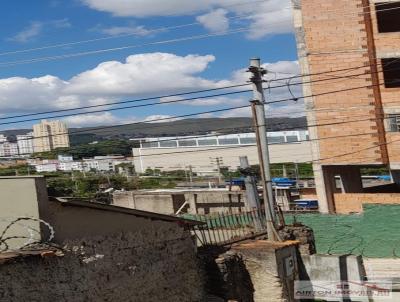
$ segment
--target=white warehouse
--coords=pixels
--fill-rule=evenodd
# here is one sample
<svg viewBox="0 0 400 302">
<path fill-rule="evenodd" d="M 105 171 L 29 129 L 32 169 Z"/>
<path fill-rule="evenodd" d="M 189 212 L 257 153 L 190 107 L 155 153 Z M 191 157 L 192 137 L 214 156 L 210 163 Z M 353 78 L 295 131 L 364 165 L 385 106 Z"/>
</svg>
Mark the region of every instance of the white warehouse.
<svg viewBox="0 0 400 302">
<path fill-rule="evenodd" d="M 210 174 L 215 173 L 216 167 L 215 163 L 212 163 L 212 159 L 220 158 L 221 165 L 235 171 L 239 165 L 239 156 L 248 156 L 250 164 L 258 164 L 258 157 L 256 145 L 256 138 L 254 133 L 238 133 L 240 134 L 192 136 L 166 137 L 131 139 L 140 142 L 140 147 L 133 148 L 133 153 L 135 168 L 137 172 L 142 173 L 148 168 L 166 171 L 188 169 L 190 166 L 194 172 L 201 174 Z M 308 135 L 308 131 L 302 130 L 300 131 L 269 132 L 268 137 L 271 163 L 300 163 L 312 161 L 311 146 Z"/>
</svg>

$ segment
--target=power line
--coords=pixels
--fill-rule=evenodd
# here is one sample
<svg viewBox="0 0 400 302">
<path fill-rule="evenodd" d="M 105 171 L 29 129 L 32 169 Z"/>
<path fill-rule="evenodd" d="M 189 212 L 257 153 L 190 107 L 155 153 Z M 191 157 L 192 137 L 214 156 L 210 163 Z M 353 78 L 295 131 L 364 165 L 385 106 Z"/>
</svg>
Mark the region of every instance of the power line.
<svg viewBox="0 0 400 302">
<path fill-rule="evenodd" d="M 0 117 L 0 121 L 1 120 L 24 117 L 31 116 L 53 113 L 65 112 L 79 110 L 94 108 L 109 106 L 129 103 L 133 103 L 146 101 L 158 99 L 163 99 L 182 96 L 184 95 L 201 93 L 221 90 L 241 87 L 250 85 L 247 83 L 245 84 L 240 84 L 208 89 L 172 94 L 160 96 L 144 98 L 124 101 L 111 102 L 109 103 L 95 105 L 76 107 L 73 108 L 56 110 L 40 112 L 26 114 L 16 115 L 12 116 Z M 205 98 L 200 96 L 193 99 Z M 238 92 L 232 92 L 233 95 Z M 162 103 L 169 103 L 166 101 Z M 179 101 L 184 101 L 183 99 Z M 250 91 L 252 90 L 247 90 Z M 86 113 L 81 113 L 84 114 Z"/>
<path fill-rule="evenodd" d="M 110 48 L 75 53 L 37 58 L 32 59 L 3 62 L 0 63 L 0 67 L 7 67 L 26 64 L 64 59 L 77 57 L 110 52 L 142 47 L 149 46 L 168 44 L 180 42 L 196 40 L 203 39 L 211 37 L 216 37 L 230 35 L 250 31 L 250 28 L 246 27 L 238 28 L 233 30 L 216 32 L 216 33 L 203 34 L 165 40 L 125 46 Z"/>
<path fill-rule="evenodd" d="M 72 46 L 77 45 L 90 43 L 115 39 L 129 37 L 138 35 L 135 33 L 130 33 L 128 34 L 124 34 L 112 36 L 91 39 L 76 41 L 62 43 L 26 49 L 17 50 L 4 52 L 0 53 L 0 56 L 12 55 L 13 54 L 25 53 L 43 50 L 68 46 Z M 187 27 L 190 27 L 203 24 L 200 22 L 193 22 L 191 23 L 183 24 L 172 26 L 166 26 L 158 28 L 150 29 L 146 29 L 146 32 L 150 34 L 150 33 L 161 32 L 171 30 L 179 29 Z M 226 7 L 232 7 L 248 5 L 262 2 L 266 2 L 266 0 L 258 0 L 256 1 L 250 1 L 246 3 L 241 3 L 234 5 L 230 5 Z M 225 17 L 229 20 L 246 18 L 252 16 L 252 13 L 247 15 L 241 15 L 230 17 Z"/>
<path fill-rule="evenodd" d="M 55 48 L 85 44 L 93 42 L 97 42 L 101 41 L 121 38 L 133 36 L 138 35 L 134 33 L 129 34 L 125 34 L 108 37 L 103 37 L 91 39 L 76 41 L 61 43 L 50 45 L 33 48 L 18 50 L 4 52 L 0 53 L 0 56 L 38 51 L 43 50 Z M 194 22 L 190 23 L 172 26 L 168 26 L 157 28 L 151 29 L 147 29 L 147 33 L 159 32 L 189 27 L 202 24 L 199 22 Z M 266 2 L 266 0 L 258 0 L 244 3 L 240 3 L 231 5 L 224 5 L 224 8 L 229 7 L 234 7 Z M 250 17 L 255 15 L 253 14 L 246 15 L 242 15 L 231 17 L 226 18 L 230 20 L 235 19 L 240 19 Z M 275 12 L 279 12 L 283 9 L 292 9 L 292 5 L 281 9 L 268 12 L 270 13 Z M 386 11 L 393 10 L 399 8 L 393 8 L 389 9 L 376 10 L 379 11 Z M 386 5 L 383 3 L 376 3 L 375 6 Z M 368 6 L 362 6 L 362 8 L 370 8 L 374 5 L 370 5 Z M 371 12 L 365 12 L 365 14 L 369 14 Z M 325 13 L 328 10 L 324 10 Z"/>
<path fill-rule="evenodd" d="M 65 112 L 79 110 L 94 108 L 109 106 L 114 105 L 130 103 L 139 102 L 150 100 L 168 98 L 172 97 L 176 97 L 188 94 L 194 94 L 214 91 L 232 88 L 236 88 L 250 85 L 250 82 L 245 84 L 240 84 L 221 87 L 201 90 L 181 93 L 152 97 L 138 99 L 132 100 L 111 102 L 102 104 L 85 106 L 76 107 L 64 109 L 55 110 L 40 112 L 23 114 L 10 116 L 0 117 L 0 120 L 3 120 L 16 118 L 32 116 L 54 113 Z M 308 82 L 288 83 L 284 85 L 278 86 L 274 86 L 266 88 L 266 90 L 292 86 L 321 81 L 327 81 L 337 79 L 335 78 L 328 78 L 330 79 L 317 80 Z M 346 76 L 342 78 L 347 78 L 356 76 L 355 74 L 351 76 Z M 356 74 L 361 76 L 364 75 L 369 75 L 362 72 L 362 74 Z M 271 82 L 270 80 L 265 82 Z"/>
<path fill-rule="evenodd" d="M 193 150 L 168 152 L 153 154 L 147 154 L 141 155 L 138 157 L 143 157 L 156 156 L 174 154 L 191 153 L 196 152 L 215 151 L 228 149 L 252 147 L 252 145 L 237 145 L 235 146 L 219 147 L 209 148 L 198 150 Z M 375 144 L 372 146 L 364 148 L 358 150 L 345 153 L 315 160 L 303 162 L 301 163 L 319 163 L 326 160 L 337 158 L 359 153 L 368 150 L 377 148 L 382 145 L 387 145 L 395 142 L 399 142 L 400 139 L 392 141 L 379 144 Z M 272 145 L 293 144 L 306 141 L 314 141 L 312 140 L 302 140 L 304 141 L 280 143 L 274 143 L 268 145 Z M 340 137 L 349 137 L 361 135 L 360 134 L 356 134 L 352 135 L 346 135 L 334 137 L 328 137 L 322 139 L 334 139 Z M 321 139 L 314 139 L 317 140 L 323 140 Z M 366 135 L 368 134 L 361 134 Z"/>
<path fill-rule="evenodd" d="M 350 137 L 369 135 L 375 134 L 377 132 L 372 132 L 368 133 L 360 133 L 344 135 L 334 136 L 315 139 L 297 140 L 298 141 L 288 142 L 271 143 L 268 145 L 283 145 L 294 144 L 304 142 L 308 142 L 325 140 L 341 138 Z M 187 136 L 178 136 L 173 138 L 163 139 L 154 142 L 166 142 L 182 140 L 189 140 L 198 138 L 215 137 L 225 136 L 230 134 L 205 134 L 207 135 Z M 234 130 L 254 128 L 254 126 L 245 126 L 241 127 L 233 127 L 213 129 L 207 131 L 215 131 Z M 278 131 L 298 130 L 300 127 L 292 127 L 288 128 L 283 128 Z M 317 124 L 319 125 L 311 125 L 308 127 L 314 127 L 326 125 L 334 125 L 332 124 L 322 124 L 324 125 Z M 248 144 L 244 145 L 239 145 L 241 147 L 250 147 L 255 144 Z M 147 155 L 146 156 L 158 155 L 171 154 L 168 151 L 167 153 Z M 216 149 L 227 148 L 225 147 L 213 147 Z M 198 133 L 198 131 L 194 132 L 187 132 L 184 134 L 194 133 Z M 149 128 L 156 128 L 161 126 L 159 125 L 154 125 L 154 127 Z M 236 146 L 230 146 L 229 149 L 233 147 L 240 147 L 235 145 Z M 149 127 L 143 127 L 140 129 L 145 129 Z M 148 141 L 144 143 L 150 143 L 153 141 Z M 234 135 L 238 133 L 230 133 Z M 179 148 L 186 148 L 184 146 Z M 185 146 L 190 148 L 192 146 Z M 33 140 L 32 138 L 27 140 Z M 189 151 L 194 153 L 195 151 Z M 25 155 L 24 153 L 20 155 Z"/>
<path fill-rule="evenodd" d="M 206 111 L 175 116 L 166 117 L 150 120 L 152 121 L 146 121 L 146 120 L 135 122 L 117 125 L 104 126 L 93 128 L 80 130 L 69 132 L 54 134 L 47 135 L 31 138 L 21 139 L 20 141 L 40 139 L 41 138 L 46 138 L 58 136 L 63 135 L 74 135 L 82 133 L 90 132 L 91 133 L 96 132 L 100 130 L 111 129 L 135 125 L 146 124 L 157 122 L 161 122 L 168 121 L 194 116 L 206 114 L 221 112 L 249 107 L 251 105 L 241 105 L 243 106 L 238 106 L 225 108 Z M 156 125 L 159 127 L 165 127 L 165 125 Z"/>
<path fill-rule="evenodd" d="M 268 80 L 267 81 L 271 82 L 288 80 L 292 80 L 297 78 L 312 77 L 312 76 L 328 74 L 340 72 L 344 72 L 348 73 L 349 71 L 376 66 L 382 65 L 382 67 L 386 67 L 400 60 L 400 58 L 398 58 L 393 61 L 392 62 L 383 64 L 384 63 L 376 63 L 368 64 L 366 63 L 362 65 L 352 67 L 325 71 L 312 73 L 304 74 L 296 74 L 289 77 L 276 79 Z M 286 73 L 279 72 L 275 72 L 273 73 L 279 73 L 284 74 Z M 369 73 L 373 74 L 372 72 L 368 72 L 365 74 L 369 74 Z M 351 77 L 351 75 L 348 76 Z"/>
<path fill-rule="evenodd" d="M 52 56 L 32 59 L 15 61 L 8 62 L 4 62 L 0 63 L 0 66 L 12 66 L 16 65 L 47 61 L 55 60 L 87 55 L 107 52 L 120 50 L 139 47 L 177 42 L 207 38 L 208 37 L 221 36 L 243 32 L 251 30 L 248 28 L 239 28 L 229 31 L 219 32 L 211 34 L 192 36 L 161 41 L 155 42 L 146 43 L 138 45 L 132 45 L 113 48 L 97 50 L 90 51 L 78 53 L 61 55 L 57 56 Z M 273 24 L 283 23 L 281 22 L 277 22 Z M 365 13 L 370 13 L 369 11 Z"/>
<path fill-rule="evenodd" d="M 4 67 L 40 62 L 56 60 L 89 55 L 94 54 L 103 53 L 122 50 L 141 47 L 155 45 L 166 44 L 180 42 L 184 41 L 201 39 L 205 38 L 218 36 L 222 36 L 244 32 L 252 30 L 247 27 L 243 27 L 228 31 L 222 31 L 214 33 L 192 36 L 161 41 L 145 43 L 141 44 L 124 46 L 112 48 L 96 50 L 88 51 L 84 52 L 61 55 L 44 57 L 25 60 L 21 60 L 5 62 L 1 62 L 0 65 Z M 268 25 L 274 25 L 282 23 L 286 23 L 286 20 L 281 22 L 276 22 Z M 376 10 L 379 11 L 385 11 L 383 10 Z"/>
<path fill-rule="evenodd" d="M 54 48 L 84 44 L 88 43 L 121 38 L 133 36 L 138 34 L 133 33 L 131 34 L 125 34 L 117 35 L 109 37 L 103 37 L 91 39 L 76 41 L 61 43 L 33 48 L 27 49 L 17 50 L 4 52 L 0 53 L 0 56 L 3 56 L 13 54 L 24 53 L 42 50 Z M 169 30 L 178 29 L 202 24 L 199 22 L 193 22 L 191 23 L 183 24 L 172 26 L 168 26 L 157 28 L 151 29 L 147 29 L 147 33 L 158 32 Z M 266 2 L 266 0 L 258 0 L 256 1 L 251 1 L 243 3 L 239 3 L 230 5 L 224 5 L 223 8 L 232 7 L 236 7 Z M 233 19 L 238 19 L 250 17 L 255 14 L 248 14 L 246 15 L 242 15 L 230 17 L 226 18 L 230 20 Z M 374 5 L 363 6 L 360 8 L 365 8 L 378 7 L 386 3 L 377 3 Z M 269 13 L 275 12 L 279 12 L 283 9 L 292 9 L 292 6 L 288 6 L 274 11 L 269 11 Z M 379 11 L 384 11 L 393 10 L 399 8 L 393 8 L 389 9 L 376 10 Z M 324 12 L 330 12 L 332 11 L 324 10 Z M 366 12 L 364 13 L 368 14 L 371 12 Z"/>
<path fill-rule="evenodd" d="M 151 97 L 132 100 L 111 102 L 102 104 L 85 106 L 76 107 L 64 109 L 55 110 L 40 112 L 23 114 L 10 116 L 0 117 L 0 120 L 4 120 L 23 117 L 34 116 L 52 113 L 66 112 L 71 111 L 102 107 L 121 104 L 140 102 L 150 100 L 167 98 L 176 97 L 189 94 L 194 94 L 214 91 L 232 88 L 236 88 L 250 85 L 250 83 L 246 83 L 244 84 L 240 84 L 221 87 L 201 90 L 167 95 L 161 96 Z M 292 86 L 321 81 L 327 81 L 337 79 L 335 78 L 328 78 L 330 79 L 325 79 L 307 82 L 301 82 L 283 85 L 279 86 L 274 86 L 266 88 L 266 90 Z M 346 76 L 342 78 L 347 78 L 356 76 L 355 74 L 351 76 Z M 362 74 L 356 74 L 361 76 L 364 75 L 369 75 L 362 72 Z M 265 82 L 270 82 L 269 80 Z"/>
<path fill-rule="evenodd" d="M 221 112 L 224 111 L 237 109 L 249 107 L 251 105 L 246 105 L 242 106 L 232 107 L 226 109 L 222 109 L 207 111 L 199 113 L 193 114 L 188 114 L 181 116 L 170 117 L 166 118 L 158 119 L 158 121 L 163 120 L 169 120 L 184 117 L 209 113 Z M 363 86 L 350 88 L 327 92 L 319 94 L 312 95 L 299 97 L 299 99 L 318 96 L 337 93 L 342 92 L 349 91 L 366 88 L 376 86 L 378 85 L 366 85 L 368 86 Z M 308 125 L 308 128 L 313 127 L 318 127 L 322 126 L 342 124 L 361 121 L 370 120 L 374 119 L 369 118 L 367 119 L 352 121 L 340 122 L 325 124 Z M 104 126 L 96 129 L 96 130 L 103 129 L 107 129 L 126 126 L 129 125 L 133 125 L 137 124 L 146 123 L 145 121 L 141 121 L 143 122 L 138 122 L 120 125 Z M 287 98 L 289 99 L 284 99 L 273 101 L 268 102 L 265 104 L 271 104 L 285 102 L 289 101 L 293 101 L 293 98 Z M 82 130 L 80 131 L 75 131 L 69 134 L 71 135 L 82 132 L 94 131 L 92 130 Z M 50 136 L 65 135 L 69 133 L 61 133 L 59 134 L 52 135 Z M 37 137 L 33 139 L 41 138 L 42 137 Z M 42 136 L 45 137 L 51 137 L 49 136 Z M 103 111 L 109 111 L 108 109 Z M 30 138 L 25 140 L 31 140 Z M 207 97 L 212 97 L 211 95 Z M 17 122 L 22 122 L 21 120 Z M 381 85 L 383 84 L 378 84 Z M 81 115 L 83 114 L 78 114 Z"/>
<path fill-rule="evenodd" d="M 73 116 L 85 115 L 95 113 L 114 111 L 127 109 L 134 108 L 151 106 L 158 105 L 182 102 L 192 100 L 209 98 L 221 96 L 251 92 L 251 90 L 243 90 L 239 91 L 229 92 L 224 93 L 205 96 L 202 96 L 184 99 L 174 100 L 162 102 L 144 104 L 128 106 L 106 109 L 99 110 L 74 113 L 37 118 L 6 122 L 0 123 L 0 125 L 4 125 L 21 123 L 26 122 L 35 121 L 43 119 L 47 119 L 64 117 Z M 384 85 L 385 84 L 372 84 L 365 86 L 355 87 L 333 91 L 326 92 L 307 96 L 292 97 L 290 98 L 267 102 L 266 104 L 271 104 L 284 102 L 291 101 L 295 101 L 306 98 L 319 96 L 336 93 L 350 91 L 360 89 L 367 88 Z M 269 88 L 264 88 L 264 90 L 271 89 Z"/>
<path fill-rule="evenodd" d="M 19 123 L 26 122 L 36 121 L 44 119 L 50 119 L 66 117 L 75 116 L 85 115 L 89 114 L 107 112 L 123 110 L 128 109 L 145 107 L 152 106 L 169 104 L 185 102 L 187 101 L 200 99 L 204 99 L 229 95 L 251 92 L 251 90 L 242 90 L 240 91 L 230 92 L 211 95 L 194 97 L 190 98 L 174 100 L 166 101 L 162 102 L 142 104 L 113 108 L 97 110 L 84 112 L 64 114 L 60 115 L 49 116 L 37 118 L 28 119 L 16 121 L 12 121 L 0 123 L 0 125 L 4 125 L 15 124 Z"/>
</svg>

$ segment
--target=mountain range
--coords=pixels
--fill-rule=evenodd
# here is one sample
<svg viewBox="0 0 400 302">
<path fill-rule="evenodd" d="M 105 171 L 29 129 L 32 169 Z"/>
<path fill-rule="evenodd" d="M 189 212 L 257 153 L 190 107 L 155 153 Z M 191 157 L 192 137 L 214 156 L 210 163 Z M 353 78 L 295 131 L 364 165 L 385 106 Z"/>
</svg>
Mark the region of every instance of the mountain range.
<svg viewBox="0 0 400 302">
<path fill-rule="evenodd" d="M 252 132 L 252 119 L 245 117 L 237 117 L 233 118 L 206 118 L 186 119 L 160 123 L 132 124 L 91 127 L 79 128 L 70 128 L 71 144 L 74 145 L 100 140 L 117 139 L 126 139 L 146 137 L 178 136 L 191 135 L 199 135 L 214 132 L 225 133 Z M 268 123 L 267 127 L 268 131 L 277 131 L 306 129 L 306 117 L 300 117 L 293 118 L 285 117 L 279 117 L 277 118 L 268 118 Z M 18 129 L 1 131 L 0 133 L 6 135 L 9 139 L 14 140 L 16 135 L 29 133 L 32 129 Z"/>
</svg>

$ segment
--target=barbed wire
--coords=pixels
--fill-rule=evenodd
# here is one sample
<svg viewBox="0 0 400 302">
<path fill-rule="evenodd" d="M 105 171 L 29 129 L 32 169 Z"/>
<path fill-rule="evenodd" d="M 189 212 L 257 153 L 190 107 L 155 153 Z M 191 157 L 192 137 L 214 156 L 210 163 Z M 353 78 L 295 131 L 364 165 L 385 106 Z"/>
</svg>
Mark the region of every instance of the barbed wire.
<svg viewBox="0 0 400 302">
<path fill-rule="evenodd" d="M 41 219 L 32 217 L 18 217 L 14 218 L 0 217 L 0 222 L 8 223 L 3 230 L 0 235 L 0 252 L 4 252 L 10 250 L 10 246 L 9 241 L 19 239 L 24 239 L 28 240 L 18 247 L 13 248 L 19 250 L 24 249 L 35 244 L 50 243 L 54 239 L 55 233 L 54 228 L 47 222 Z M 42 232 L 36 229 L 30 225 L 20 222 L 25 221 L 39 222 L 39 225 L 42 224 L 48 229 L 49 233 L 48 238 L 41 238 Z M 18 226 L 26 230 L 28 235 L 17 235 L 7 236 L 7 233 L 11 230 L 13 226 Z M 35 234 L 40 235 L 35 238 Z"/>
</svg>

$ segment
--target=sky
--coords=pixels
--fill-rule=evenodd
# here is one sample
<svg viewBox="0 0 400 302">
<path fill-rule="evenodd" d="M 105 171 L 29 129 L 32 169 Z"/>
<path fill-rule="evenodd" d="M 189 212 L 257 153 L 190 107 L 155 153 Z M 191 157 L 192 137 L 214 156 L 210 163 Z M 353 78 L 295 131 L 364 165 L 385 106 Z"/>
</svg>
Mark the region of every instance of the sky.
<svg viewBox="0 0 400 302">
<path fill-rule="evenodd" d="M 161 98 L 166 95 L 246 83 L 249 75 L 246 71 L 250 57 L 260 57 L 265 67 L 269 72 L 265 79 L 274 79 L 299 73 L 290 0 L 73 0 L 69 1 L 53 0 L 30 1 L 20 0 L 2 0 L 0 38 L 0 129 L 28 128 L 38 121 L 21 121 L 27 119 L 51 117 L 66 112 L 7 119 L 12 116 L 131 100 L 147 97 L 161 97 L 149 102 L 158 104 L 153 106 L 96 113 L 90 113 L 95 109 L 87 109 L 84 115 L 60 118 L 71 127 L 93 126 L 135 122 L 204 112 L 248 104 L 252 94 L 247 93 L 193 100 L 171 104 L 165 102 L 178 98 Z M 268 107 L 268 115 L 300 116 L 303 109 L 303 103 L 287 102 Z M 272 89 L 266 93 L 267 100 L 276 100 L 302 94 L 299 85 L 289 91 L 287 87 Z M 234 117 L 251 115 L 248 108 L 199 115 L 199 117 Z M 187 96 L 192 98 L 207 95 L 203 93 Z M 96 109 L 111 109 L 110 105 Z M 226 91 L 216 91 L 207 94 L 221 93 Z M 283 85 L 287 82 L 273 82 Z"/>
</svg>

